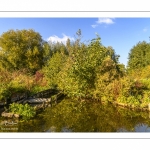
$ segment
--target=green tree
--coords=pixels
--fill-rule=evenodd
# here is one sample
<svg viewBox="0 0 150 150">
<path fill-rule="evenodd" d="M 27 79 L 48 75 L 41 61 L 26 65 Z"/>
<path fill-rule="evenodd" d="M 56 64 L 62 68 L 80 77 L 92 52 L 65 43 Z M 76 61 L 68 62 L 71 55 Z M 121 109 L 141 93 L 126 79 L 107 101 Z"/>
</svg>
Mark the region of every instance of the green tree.
<svg viewBox="0 0 150 150">
<path fill-rule="evenodd" d="M 65 67 L 68 68 L 67 73 L 67 75 L 65 75 L 65 79 L 62 81 L 64 82 L 63 87 L 67 94 L 71 96 L 76 96 L 80 98 L 83 97 L 93 97 L 93 94 L 98 85 L 96 85 L 99 78 L 103 78 L 105 74 L 105 81 L 106 79 L 106 74 L 108 74 L 107 78 L 109 82 L 119 76 L 118 72 L 120 71 L 120 68 L 118 64 L 118 60 L 119 56 L 115 54 L 114 50 L 111 47 L 107 48 L 102 45 L 100 37 L 98 36 L 97 38 L 92 40 L 89 44 L 90 45 L 84 45 L 86 44 L 80 42 L 78 38 L 72 46 L 68 44 L 69 52 L 68 65 Z"/>
<path fill-rule="evenodd" d="M 55 43 L 54 41 L 54 43 L 50 41 L 48 43 L 52 52 L 52 54 L 56 53 L 57 52 L 62 52 L 62 51 L 66 54 L 68 54 L 66 47 L 62 42 L 57 42 Z"/>
<path fill-rule="evenodd" d="M 27 68 L 28 69 L 32 72 L 34 72 L 42 67 L 43 63 L 43 41 L 41 35 L 37 32 L 31 29 L 27 30 L 10 30 L 6 32 L 3 33 L 0 37 L 0 49 L 1 47 L 0 54 L 0 65 L 1 69 L 6 68 L 4 69 L 14 70 L 18 70 L 23 68 Z"/>
<path fill-rule="evenodd" d="M 53 52 L 48 42 L 43 42 L 43 61 L 44 65 L 46 65 L 51 57 L 52 57 Z"/>
<path fill-rule="evenodd" d="M 50 87 L 54 88 L 58 88 L 57 87 L 59 83 L 58 81 L 59 75 L 59 73 L 62 69 L 66 60 L 66 55 L 62 52 L 58 53 L 60 52 L 55 52 L 57 53 L 54 53 L 52 57 L 49 60 L 47 64 L 47 65 L 44 66 L 43 71 L 44 72 L 47 79 Z"/>
<path fill-rule="evenodd" d="M 134 46 L 133 47 L 130 51 L 128 59 L 130 60 L 128 60 L 128 64 L 127 66 L 128 70 L 142 69 L 143 68 L 149 65 L 150 65 L 150 44 L 144 41 L 143 42 L 139 42 Z"/>
</svg>

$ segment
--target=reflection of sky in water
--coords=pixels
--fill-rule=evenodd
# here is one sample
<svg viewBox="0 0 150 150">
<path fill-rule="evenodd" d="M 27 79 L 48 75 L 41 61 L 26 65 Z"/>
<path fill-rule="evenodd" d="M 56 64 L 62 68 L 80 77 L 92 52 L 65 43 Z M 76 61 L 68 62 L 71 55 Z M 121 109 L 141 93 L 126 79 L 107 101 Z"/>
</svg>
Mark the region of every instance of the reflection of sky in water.
<svg viewBox="0 0 150 150">
<path fill-rule="evenodd" d="M 56 132 L 56 127 L 55 126 L 51 126 L 46 132 Z M 63 127 L 61 130 L 61 132 L 73 132 L 71 130 L 66 127 Z"/>
<path fill-rule="evenodd" d="M 55 126 L 51 126 L 46 132 L 56 132 L 56 127 Z"/>
<path fill-rule="evenodd" d="M 135 132 L 150 132 L 150 127 L 148 125 L 144 124 L 139 124 L 135 126 Z"/>
<path fill-rule="evenodd" d="M 121 128 L 116 131 L 118 132 L 128 132 L 126 129 L 122 128 Z"/>
<path fill-rule="evenodd" d="M 72 132 L 71 129 L 66 128 L 68 127 L 63 127 L 61 132 Z"/>
<path fill-rule="evenodd" d="M 129 131 L 124 128 L 120 128 L 116 131 L 119 132 L 150 132 L 150 127 L 148 125 L 141 123 L 142 124 L 138 124 L 135 126 L 133 131 Z"/>
</svg>

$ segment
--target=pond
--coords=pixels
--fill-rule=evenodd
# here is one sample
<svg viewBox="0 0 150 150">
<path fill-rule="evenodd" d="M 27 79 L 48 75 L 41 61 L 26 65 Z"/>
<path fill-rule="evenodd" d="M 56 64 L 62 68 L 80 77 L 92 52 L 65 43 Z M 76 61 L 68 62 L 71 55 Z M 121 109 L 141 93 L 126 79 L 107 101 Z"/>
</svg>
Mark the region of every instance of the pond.
<svg viewBox="0 0 150 150">
<path fill-rule="evenodd" d="M 67 99 L 63 99 L 61 102 L 54 106 L 50 107 L 48 107 L 40 113 L 34 118 L 30 120 L 25 121 L 8 119 L 4 121 L 4 118 L 0 118 L 0 132 L 150 132 L 150 113 L 148 112 L 133 111 L 128 109 L 124 109 L 119 107 L 112 106 L 111 104 L 101 104 L 100 102 L 84 101 L 80 101 Z"/>
</svg>

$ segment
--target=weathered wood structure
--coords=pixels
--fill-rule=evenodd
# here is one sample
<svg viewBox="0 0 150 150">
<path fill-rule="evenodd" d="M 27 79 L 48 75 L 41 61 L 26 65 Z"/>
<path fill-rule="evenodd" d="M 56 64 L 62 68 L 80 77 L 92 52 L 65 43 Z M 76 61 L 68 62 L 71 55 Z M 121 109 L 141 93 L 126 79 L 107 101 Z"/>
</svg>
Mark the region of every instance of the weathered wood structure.
<svg viewBox="0 0 150 150">
<path fill-rule="evenodd" d="M 16 103 L 25 104 L 27 103 L 31 105 L 32 106 L 36 107 L 37 110 L 41 108 L 45 108 L 49 106 L 53 106 L 51 105 L 56 104 L 60 101 L 60 99 L 63 95 L 64 94 L 60 91 L 55 90 L 51 89 L 47 89 L 49 90 L 42 91 L 33 95 L 30 95 L 29 97 L 29 93 L 25 93 L 21 95 L 16 95 L 16 97 L 14 97 L 9 100 L 11 104 L 12 103 Z M 15 114 L 9 113 L 8 113 L 4 111 L 5 112 L 2 112 L 1 116 L 10 118 L 15 117 L 15 118 L 20 117 Z M 8 103 L 4 105 L 4 106 L 9 104 Z"/>
<path fill-rule="evenodd" d="M 22 101 L 28 99 L 37 98 L 41 98 L 50 97 L 48 96 L 53 95 L 59 92 L 59 91 L 52 89 L 47 89 L 49 90 L 45 90 L 32 95 L 28 92 L 22 93 L 24 94 L 19 94 L 14 97 L 13 98 L 12 96 L 10 101 L 13 102 Z"/>
</svg>

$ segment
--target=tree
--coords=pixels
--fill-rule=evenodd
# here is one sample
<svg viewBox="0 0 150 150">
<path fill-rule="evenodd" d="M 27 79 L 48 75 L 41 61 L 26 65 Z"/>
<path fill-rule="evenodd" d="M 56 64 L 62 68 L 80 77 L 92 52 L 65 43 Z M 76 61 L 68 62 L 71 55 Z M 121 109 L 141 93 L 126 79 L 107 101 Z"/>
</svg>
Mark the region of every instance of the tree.
<svg viewBox="0 0 150 150">
<path fill-rule="evenodd" d="M 43 68 L 43 72 L 44 72 L 46 77 L 48 81 L 49 86 L 53 88 L 57 88 L 58 84 L 59 84 L 58 80 L 59 76 L 59 71 L 60 73 L 63 68 L 64 64 L 66 60 L 66 55 L 62 52 L 63 53 L 56 52 L 56 54 L 55 52 L 51 58 Z"/>
<path fill-rule="evenodd" d="M 143 42 L 139 42 L 134 46 L 133 47 L 130 51 L 128 59 L 130 60 L 128 60 L 128 64 L 127 66 L 128 70 L 141 69 L 149 65 L 150 65 L 150 44 L 144 41 Z"/>
<path fill-rule="evenodd" d="M 93 92 L 97 87 L 97 83 L 100 78 L 102 78 L 108 82 L 110 82 L 119 76 L 120 68 L 118 64 L 118 55 L 116 55 L 113 49 L 109 47 L 110 48 L 104 47 L 101 43 L 101 38 L 98 36 L 97 38 L 92 40 L 89 44 L 90 45 L 86 45 L 77 41 L 74 45 L 68 46 L 70 51 L 68 60 L 70 59 L 69 63 L 68 64 L 69 67 L 66 66 L 67 69 L 68 67 L 67 74 L 64 81 L 63 87 L 66 93 L 71 96 L 76 96 L 80 98 L 83 97 L 93 97 Z"/>
<path fill-rule="evenodd" d="M 52 54 L 56 53 L 57 52 L 62 52 L 62 51 L 66 54 L 68 54 L 66 47 L 62 42 L 57 42 L 55 43 L 54 41 L 54 43 L 50 41 L 48 43 L 52 52 Z"/>
<path fill-rule="evenodd" d="M 43 42 L 43 61 L 44 65 L 46 65 L 51 57 L 52 57 L 53 53 L 52 49 L 48 42 Z"/>
<path fill-rule="evenodd" d="M 0 37 L 0 49 L 1 47 L 0 54 L 0 65 L 1 69 L 16 70 L 23 69 L 21 68 L 26 68 L 30 70 L 32 72 L 34 72 L 42 67 L 43 63 L 43 41 L 41 35 L 37 32 L 31 29 L 27 30 L 10 30 L 6 32 L 3 33 Z"/>
</svg>

